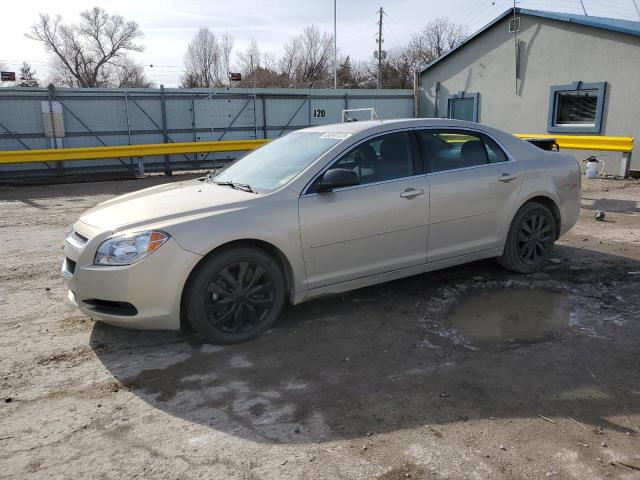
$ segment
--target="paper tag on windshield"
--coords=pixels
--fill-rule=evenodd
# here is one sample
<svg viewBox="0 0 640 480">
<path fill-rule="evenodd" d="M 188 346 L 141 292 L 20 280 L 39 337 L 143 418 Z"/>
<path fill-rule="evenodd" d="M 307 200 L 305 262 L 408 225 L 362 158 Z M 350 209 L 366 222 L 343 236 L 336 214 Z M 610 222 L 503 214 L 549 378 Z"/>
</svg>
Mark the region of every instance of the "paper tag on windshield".
<svg viewBox="0 0 640 480">
<path fill-rule="evenodd" d="M 345 132 L 327 132 L 320 136 L 320 138 L 342 139 L 345 139 L 352 135 L 352 134 Z"/>
</svg>

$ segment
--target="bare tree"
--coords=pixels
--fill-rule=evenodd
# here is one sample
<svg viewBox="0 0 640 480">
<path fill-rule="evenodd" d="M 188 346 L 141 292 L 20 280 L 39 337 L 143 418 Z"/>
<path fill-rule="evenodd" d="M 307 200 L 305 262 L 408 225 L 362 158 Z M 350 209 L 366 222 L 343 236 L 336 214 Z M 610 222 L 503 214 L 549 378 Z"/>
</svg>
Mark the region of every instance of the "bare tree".
<svg viewBox="0 0 640 480">
<path fill-rule="evenodd" d="M 272 53 L 266 53 L 262 54 L 255 39 L 252 39 L 246 50 L 238 54 L 239 66 L 243 77 L 238 86 L 247 88 L 255 86 L 264 88 L 283 87 L 289 86 L 289 78 L 278 69 L 276 58 Z"/>
<path fill-rule="evenodd" d="M 295 37 L 284 45 L 285 54 L 280 61 L 280 69 L 290 80 L 291 87 L 305 87 L 309 88 L 328 87 L 332 82 L 332 76 L 331 72 L 333 64 L 332 54 L 333 42 L 333 36 L 325 32 L 321 32 L 317 26 L 312 25 L 305 28 L 302 34 Z"/>
<path fill-rule="evenodd" d="M 66 84 L 71 86 L 88 87 L 110 86 L 118 83 L 117 74 L 124 64 L 131 65 L 128 53 L 143 51 L 143 46 L 136 42 L 142 38 L 142 34 L 137 23 L 125 20 L 122 16 L 110 14 L 100 7 L 80 12 L 80 22 L 76 24 L 63 24 L 60 15 L 53 18 L 47 14 L 40 14 L 38 22 L 33 25 L 27 37 L 40 42 L 52 54 L 54 61 L 54 70 L 59 74 L 63 74 Z"/>
<path fill-rule="evenodd" d="M 261 65 L 261 53 L 259 47 L 255 38 L 252 38 L 249 45 L 244 52 L 238 53 L 238 60 L 241 73 L 246 77 L 250 77 Z"/>
<path fill-rule="evenodd" d="M 222 72 L 225 68 L 222 66 L 223 60 L 223 52 L 216 36 L 208 27 L 201 27 L 189 44 L 184 58 L 185 70 L 185 74 L 181 82 L 183 85 L 187 85 L 191 88 L 199 87 L 205 88 L 222 87 L 225 76 Z M 227 56 L 229 56 L 231 52 L 229 48 Z"/>
<path fill-rule="evenodd" d="M 231 56 L 234 44 L 234 39 L 229 34 L 225 32 L 222 36 L 220 41 L 221 59 L 221 67 L 223 71 L 222 73 L 224 77 L 228 80 L 228 76 L 230 72 L 231 68 Z"/>
<path fill-rule="evenodd" d="M 413 35 L 406 52 L 407 57 L 414 66 L 428 64 L 445 53 L 454 48 L 465 40 L 468 34 L 468 27 L 464 25 L 455 24 L 446 17 L 438 17 L 425 25 L 423 29 L 419 34 Z"/>
<path fill-rule="evenodd" d="M 137 64 L 133 62 L 124 62 L 116 67 L 117 85 L 118 88 L 151 88 L 155 87 L 155 83 L 148 80 L 145 75 L 144 68 L 141 64 Z"/>
</svg>

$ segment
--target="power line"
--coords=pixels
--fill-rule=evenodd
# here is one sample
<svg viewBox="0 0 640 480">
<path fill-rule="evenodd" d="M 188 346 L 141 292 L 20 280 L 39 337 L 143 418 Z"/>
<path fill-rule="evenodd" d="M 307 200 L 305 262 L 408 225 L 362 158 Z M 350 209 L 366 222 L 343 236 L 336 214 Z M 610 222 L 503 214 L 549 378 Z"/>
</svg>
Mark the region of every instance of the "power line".
<svg viewBox="0 0 640 480">
<path fill-rule="evenodd" d="M 385 24 L 384 29 L 385 31 L 389 32 L 394 39 L 397 45 L 401 47 L 403 43 L 403 42 L 400 41 L 398 37 L 388 24 Z"/>
<path fill-rule="evenodd" d="M 385 16 L 393 23 L 410 33 L 416 33 L 416 32 L 411 30 L 403 25 L 397 21 L 386 12 L 384 12 Z"/>
</svg>

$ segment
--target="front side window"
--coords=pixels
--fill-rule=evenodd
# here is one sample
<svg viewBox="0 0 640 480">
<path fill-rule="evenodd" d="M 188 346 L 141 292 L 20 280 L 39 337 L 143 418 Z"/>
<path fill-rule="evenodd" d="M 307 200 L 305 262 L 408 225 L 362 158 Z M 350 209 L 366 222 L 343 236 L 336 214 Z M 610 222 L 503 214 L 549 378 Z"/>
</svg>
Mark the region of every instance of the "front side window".
<svg viewBox="0 0 640 480">
<path fill-rule="evenodd" d="M 285 184 L 299 174 L 315 160 L 334 146 L 348 137 L 348 134 L 315 132 L 293 132 L 268 143 L 244 156 L 223 170 L 214 178 L 214 182 L 230 182 L 249 185 L 253 189 L 257 191 L 271 191 Z"/>
<path fill-rule="evenodd" d="M 602 114 L 604 105 L 605 83 L 587 84 L 579 82 L 570 85 L 556 86 L 550 88 L 548 131 L 562 133 L 582 132 L 593 133 L 600 133 L 601 129 Z"/>
<path fill-rule="evenodd" d="M 355 147 L 335 162 L 329 169 L 340 168 L 353 170 L 357 175 L 360 184 L 366 184 L 406 177 L 414 175 L 414 160 L 409 132 L 398 132 L 376 137 Z"/>
<path fill-rule="evenodd" d="M 418 135 L 420 140 L 423 153 L 432 173 L 484 165 L 506 161 L 508 158 L 504 151 L 490 138 L 484 134 L 462 130 L 444 130 L 431 129 L 419 131 Z"/>
</svg>

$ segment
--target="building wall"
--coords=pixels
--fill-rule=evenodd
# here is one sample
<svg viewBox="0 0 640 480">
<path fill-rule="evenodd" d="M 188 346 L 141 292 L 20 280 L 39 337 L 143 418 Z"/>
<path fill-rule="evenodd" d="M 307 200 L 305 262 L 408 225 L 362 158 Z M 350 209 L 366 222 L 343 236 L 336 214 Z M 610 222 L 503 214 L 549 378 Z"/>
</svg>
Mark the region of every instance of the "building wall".
<svg viewBox="0 0 640 480">
<path fill-rule="evenodd" d="M 521 27 L 518 37 L 521 42 L 520 78 L 516 83 L 514 34 L 508 32 L 509 17 L 500 21 L 466 45 L 421 75 L 419 93 L 421 117 L 446 117 L 448 96 L 462 91 L 470 93 L 479 92 L 479 122 L 514 133 L 547 133 L 547 123 L 550 87 L 581 81 L 585 83 L 607 82 L 601 135 L 614 136 L 633 136 L 640 146 L 640 37 L 554 20 L 524 15 L 520 15 Z M 608 172 L 618 173 L 621 154 L 610 154 L 605 157 Z M 632 168 L 640 171 L 640 147 L 632 157 Z M 581 160 L 590 152 L 568 151 Z M 440 82 L 439 96 L 436 109 L 436 82 Z"/>
</svg>

